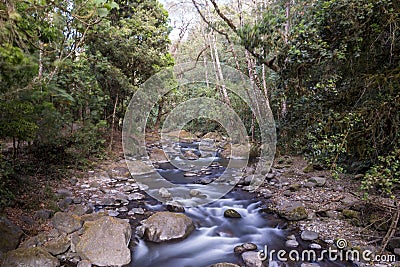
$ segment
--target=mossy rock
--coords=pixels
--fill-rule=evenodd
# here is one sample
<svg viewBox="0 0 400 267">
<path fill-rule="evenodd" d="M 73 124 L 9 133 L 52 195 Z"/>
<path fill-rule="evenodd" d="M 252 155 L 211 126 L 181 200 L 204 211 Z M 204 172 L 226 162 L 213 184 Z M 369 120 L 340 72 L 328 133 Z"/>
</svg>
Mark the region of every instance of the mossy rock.
<svg viewBox="0 0 400 267">
<path fill-rule="evenodd" d="M 357 211 L 346 209 L 345 208 L 342 212 L 343 216 L 348 219 L 359 219 L 360 215 L 361 214 Z"/>
<path fill-rule="evenodd" d="M 309 173 L 313 171 L 314 171 L 314 166 L 311 164 L 307 165 L 303 170 L 304 173 Z"/>
</svg>

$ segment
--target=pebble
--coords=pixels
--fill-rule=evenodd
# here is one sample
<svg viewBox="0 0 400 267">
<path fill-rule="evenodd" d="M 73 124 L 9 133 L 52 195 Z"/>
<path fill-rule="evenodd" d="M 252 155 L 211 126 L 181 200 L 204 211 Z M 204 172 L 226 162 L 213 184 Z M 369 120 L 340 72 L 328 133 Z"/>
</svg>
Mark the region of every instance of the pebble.
<svg viewBox="0 0 400 267">
<path fill-rule="evenodd" d="M 112 210 L 108 210 L 108 215 L 112 217 L 115 217 L 119 215 L 120 213 L 118 211 Z"/>
<path fill-rule="evenodd" d="M 285 238 L 288 240 L 296 240 L 296 239 L 295 235 L 290 235 Z"/>
<path fill-rule="evenodd" d="M 312 241 L 318 239 L 319 234 L 317 232 L 305 230 L 301 233 L 301 236 L 302 240 L 308 241 Z"/>
<path fill-rule="evenodd" d="M 128 215 L 132 215 L 137 214 L 143 215 L 145 212 L 143 208 L 132 208 L 128 213 Z"/>
<path fill-rule="evenodd" d="M 257 249 L 257 245 L 253 243 L 246 243 L 242 244 L 243 248 L 248 251 L 256 250 Z"/>
<path fill-rule="evenodd" d="M 299 246 L 299 243 L 295 240 L 287 240 L 285 244 L 285 246 L 291 248 L 295 248 Z"/>
<path fill-rule="evenodd" d="M 316 243 L 311 243 L 313 244 L 310 244 L 309 248 L 311 249 L 315 249 L 318 250 L 322 249 L 322 246 Z"/>
</svg>

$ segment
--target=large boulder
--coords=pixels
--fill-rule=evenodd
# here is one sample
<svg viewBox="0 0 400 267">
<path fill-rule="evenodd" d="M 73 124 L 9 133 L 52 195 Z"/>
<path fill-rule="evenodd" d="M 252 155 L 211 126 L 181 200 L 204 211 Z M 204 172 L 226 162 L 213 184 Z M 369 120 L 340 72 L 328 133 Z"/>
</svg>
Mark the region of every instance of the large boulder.
<svg viewBox="0 0 400 267">
<path fill-rule="evenodd" d="M 282 204 L 277 207 L 277 211 L 280 216 L 290 221 L 297 221 L 306 219 L 308 216 L 308 214 L 305 208 L 302 204 L 301 202 L 283 202 Z"/>
<path fill-rule="evenodd" d="M 84 232 L 79 241 L 76 247 L 76 251 L 81 258 L 89 261 L 95 265 L 100 266 L 121 266 L 130 263 L 131 259 L 131 254 L 128 247 L 131 236 L 131 228 L 129 223 L 124 220 L 106 216 L 105 216 L 97 220 L 84 222 Z"/>
<path fill-rule="evenodd" d="M 0 252 L 4 253 L 11 250 L 15 249 L 19 245 L 21 237 L 23 234 L 22 230 L 16 225 L 11 222 L 11 221 L 4 217 L 0 217 Z"/>
<path fill-rule="evenodd" d="M 263 267 L 263 263 L 261 259 L 259 257 L 258 252 L 254 251 L 247 251 L 242 254 L 242 259 L 247 267 Z"/>
<path fill-rule="evenodd" d="M 65 252 L 69 249 L 71 242 L 70 237 L 66 236 L 67 235 L 63 235 L 61 236 L 56 238 L 52 240 L 51 240 L 44 244 L 44 249 L 53 255 L 57 255 L 61 254 Z"/>
<path fill-rule="evenodd" d="M 154 168 L 148 165 L 144 162 L 140 160 L 127 160 L 126 162 L 132 175 L 134 176 L 138 176 L 155 172 Z"/>
<path fill-rule="evenodd" d="M 195 228 L 193 222 L 190 218 L 183 214 L 167 212 L 157 212 L 151 216 L 147 219 L 142 221 L 142 225 L 137 228 L 139 236 L 140 236 L 146 240 L 154 242 L 160 242 L 172 240 L 177 239 L 182 239 L 188 236 Z"/>
<path fill-rule="evenodd" d="M 57 212 L 52 219 L 53 226 L 61 232 L 69 234 L 78 230 L 81 228 L 83 223 L 80 217 L 76 215 L 63 212 Z"/>
<path fill-rule="evenodd" d="M 29 248 L 21 248 L 14 250 L 10 251 L 5 254 L 4 260 L 2 266 L 5 267 L 39 267 L 37 266 L 44 267 L 56 267 L 60 265 L 58 259 L 54 257 L 49 253 L 42 248 L 38 247 L 33 247 Z"/>
</svg>

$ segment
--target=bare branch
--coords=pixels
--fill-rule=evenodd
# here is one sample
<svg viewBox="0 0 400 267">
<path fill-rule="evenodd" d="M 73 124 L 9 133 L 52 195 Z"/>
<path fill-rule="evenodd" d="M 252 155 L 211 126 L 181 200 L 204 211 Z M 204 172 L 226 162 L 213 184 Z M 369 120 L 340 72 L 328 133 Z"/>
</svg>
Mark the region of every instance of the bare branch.
<svg viewBox="0 0 400 267">
<path fill-rule="evenodd" d="M 194 5 L 197 11 L 201 17 L 204 22 L 212 29 L 218 33 L 225 36 L 225 37 L 229 39 L 228 34 L 225 32 L 216 28 L 211 22 L 206 19 L 204 15 L 201 11 L 198 5 L 195 0 L 192 0 L 192 2 Z"/>
<path fill-rule="evenodd" d="M 231 20 L 226 17 L 221 11 L 218 6 L 215 0 L 210 0 L 213 5 L 215 10 L 219 16 L 223 19 L 234 32 L 237 33 L 237 29 L 236 27 Z"/>
</svg>

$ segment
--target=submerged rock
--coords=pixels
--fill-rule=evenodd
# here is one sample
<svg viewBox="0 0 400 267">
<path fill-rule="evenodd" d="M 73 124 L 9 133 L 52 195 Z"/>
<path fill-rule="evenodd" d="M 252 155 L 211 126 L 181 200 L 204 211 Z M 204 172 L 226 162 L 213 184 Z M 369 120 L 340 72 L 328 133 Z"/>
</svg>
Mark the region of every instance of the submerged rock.
<svg viewBox="0 0 400 267">
<path fill-rule="evenodd" d="M 28 267 L 58 267 L 60 264 L 57 258 L 54 257 L 49 253 L 42 248 L 38 247 L 32 247 L 30 248 L 20 248 L 9 252 L 5 254 L 4 260 L 2 266 L 6 267 L 21 267 L 19 266 Z"/>
<path fill-rule="evenodd" d="M 224 217 L 231 218 L 240 218 L 242 217 L 240 213 L 233 209 L 228 209 L 224 211 Z"/>
<path fill-rule="evenodd" d="M 147 219 L 142 221 L 142 225 L 137 228 L 138 234 L 146 240 L 158 243 L 160 242 L 172 240 L 177 239 L 182 239 L 187 237 L 195 228 L 193 222 L 190 218 L 183 214 L 174 213 L 168 212 L 157 212 L 151 216 Z"/>
<path fill-rule="evenodd" d="M 84 228 L 85 228 L 84 232 L 79 241 L 76 247 L 76 251 L 81 258 L 85 259 L 98 266 L 119 266 L 128 264 L 131 260 L 131 254 L 128 246 L 131 236 L 131 229 L 130 225 L 127 221 L 106 216 L 95 221 L 85 222 Z"/>
<path fill-rule="evenodd" d="M 160 188 L 158 192 L 161 197 L 164 198 L 171 198 L 172 196 L 172 195 L 166 188 L 162 187 L 163 188 Z"/>
</svg>

